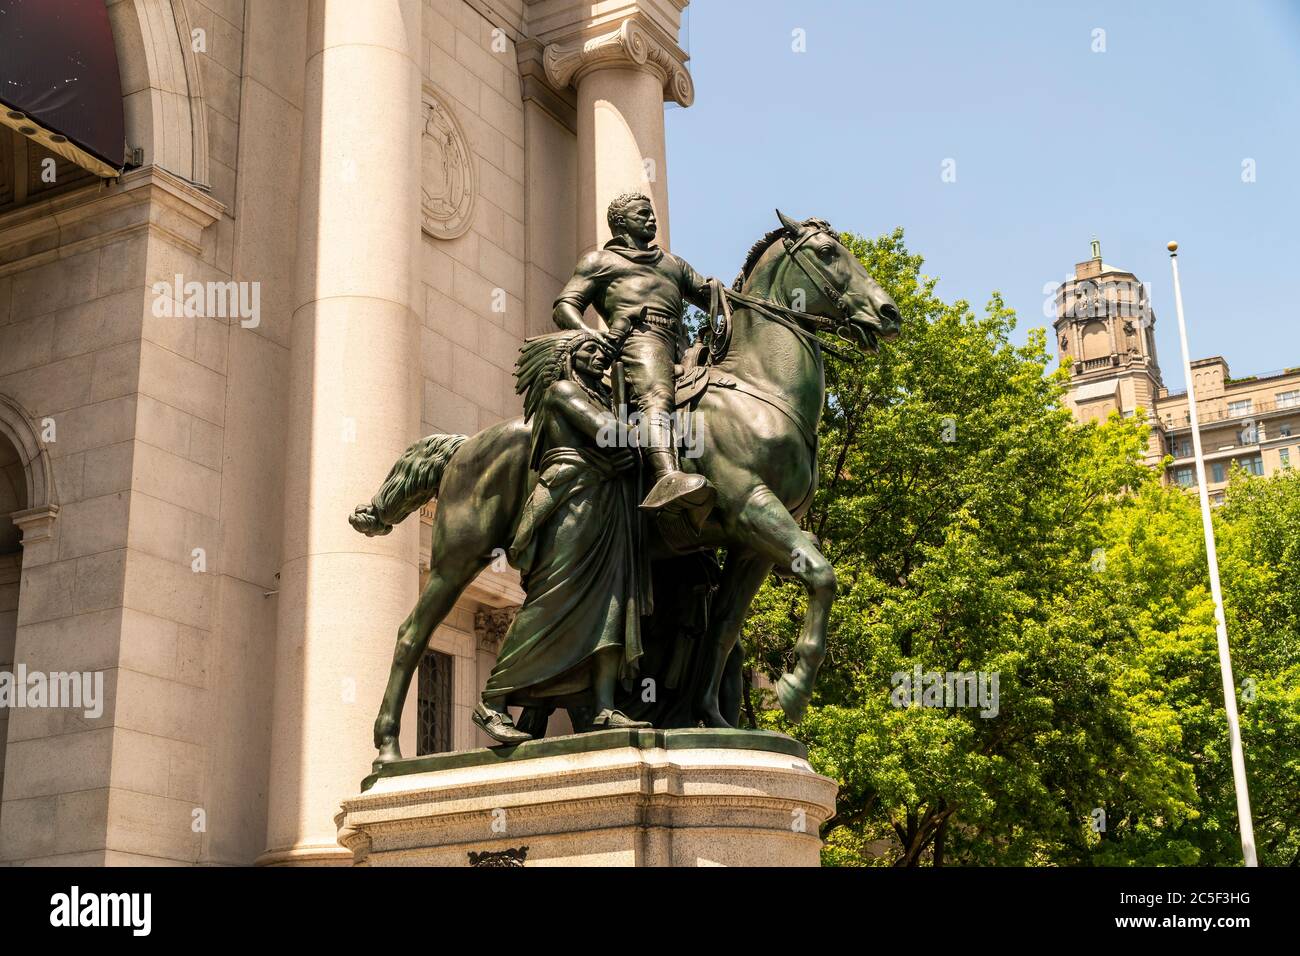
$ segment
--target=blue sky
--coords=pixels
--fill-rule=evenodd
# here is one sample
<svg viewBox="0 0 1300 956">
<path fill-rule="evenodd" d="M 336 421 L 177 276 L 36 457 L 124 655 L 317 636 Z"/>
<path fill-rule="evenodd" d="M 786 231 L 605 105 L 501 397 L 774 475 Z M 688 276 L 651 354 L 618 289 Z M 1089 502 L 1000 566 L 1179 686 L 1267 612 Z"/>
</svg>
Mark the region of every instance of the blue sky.
<svg viewBox="0 0 1300 956">
<path fill-rule="evenodd" d="M 1104 259 L 1150 283 L 1157 317 L 1157 346 L 1166 385 L 1178 389 L 1183 381 L 1166 241 L 1177 238 L 1192 357 L 1222 354 L 1236 376 L 1300 365 L 1300 307 L 1286 285 L 1300 268 L 1300 0 L 1205 2 L 918 2 L 859 0 L 693 0 L 684 34 L 697 92 L 693 107 L 667 110 L 672 247 L 705 273 L 732 279 L 750 242 L 775 223 L 774 205 L 791 215 L 827 217 L 837 228 L 873 235 L 901 226 L 946 300 L 966 298 L 979 309 L 998 289 L 1019 315 L 1018 341 L 1030 326 L 1045 325 L 1043 284 L 1063 280 L 1099 237 Z M 944 160 L 955 159 L 956 182 L 941 181 Z M 1241 181 L 1245 159 L 1255 160 L 1255 183 Z M 804 30 L 806 53 L 791 50 L 795 29 Z M 1093 52 L 1096 29 L 1104 30 L 1105 52 Z"/>
</svg>

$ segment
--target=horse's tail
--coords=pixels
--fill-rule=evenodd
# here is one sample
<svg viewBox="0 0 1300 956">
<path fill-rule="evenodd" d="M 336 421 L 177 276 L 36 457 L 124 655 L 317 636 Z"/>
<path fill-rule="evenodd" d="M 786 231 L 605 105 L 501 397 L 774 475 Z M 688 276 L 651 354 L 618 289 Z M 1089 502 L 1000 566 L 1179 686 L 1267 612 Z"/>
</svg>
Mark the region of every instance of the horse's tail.
<svg viewBox="0 0 1300 956">
<path fill-rule="evenodd" d="M 368 536 L 385 535 L 392 531 L 393 527 L 427 502 L 436 498 L 445 468 L 456 451 L 467 438 L 462 435 L 433 434 L 413 443 L 393 466 L 381 487 L 369 504 L 358 506 L 349 517 L 349 522 L 355 530 Z"/>
</svg>

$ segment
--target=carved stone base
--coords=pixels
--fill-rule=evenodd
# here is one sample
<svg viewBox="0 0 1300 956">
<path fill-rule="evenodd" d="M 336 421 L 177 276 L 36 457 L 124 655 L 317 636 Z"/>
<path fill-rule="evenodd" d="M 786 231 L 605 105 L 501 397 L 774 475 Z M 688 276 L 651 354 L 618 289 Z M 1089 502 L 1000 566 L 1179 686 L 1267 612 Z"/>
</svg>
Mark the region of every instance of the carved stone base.
<svg viewBox="0 0 1300 956">
<path fill-rule="evenodd" d="M 477 866 L 816 866 L 819 862 L 819 826 L 834 810 L 836 784 L 810 769 L 803 745 L 780 734 L 757 731 L 687 729 L 662 731 L 613 730 L 397 761 L 365 779 L 361 795 L 344 801 L 336 820 L 341 844 L 352 851 L 356 865 Z"/>
</svg>

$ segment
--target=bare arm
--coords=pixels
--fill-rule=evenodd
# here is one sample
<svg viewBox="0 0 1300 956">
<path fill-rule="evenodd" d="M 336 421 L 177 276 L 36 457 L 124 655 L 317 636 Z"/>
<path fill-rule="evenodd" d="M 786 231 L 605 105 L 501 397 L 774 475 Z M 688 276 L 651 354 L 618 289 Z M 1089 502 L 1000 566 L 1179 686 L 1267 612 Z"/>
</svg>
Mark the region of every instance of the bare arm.
<svg viewBox="0 0 1300 956">
<path fill-rule="evenodd" d="M 574 382 L 562 379 L 548 389 L 546 400 L 548 413 L 562 416 L 568 423 L 594 442 L 598 442 L 602 436 L 616 435 L 617 420 L 611 411 L 595 404 L 584 390 Z"/>
<path fill-rule="evenodd" d="M 578 385 L 572 381 L 562 380 L 548 388 L 546 399 L 547 413 L 562 416 L 566 422 L 586 436 L 604 452 L 617 471 L 623 472 L 636 466 L 637 458 L 633 450 L 615 445 L 619 438 L 618 419 L 610 410 L 593 402 L 590 396 Z"/>
</svg>

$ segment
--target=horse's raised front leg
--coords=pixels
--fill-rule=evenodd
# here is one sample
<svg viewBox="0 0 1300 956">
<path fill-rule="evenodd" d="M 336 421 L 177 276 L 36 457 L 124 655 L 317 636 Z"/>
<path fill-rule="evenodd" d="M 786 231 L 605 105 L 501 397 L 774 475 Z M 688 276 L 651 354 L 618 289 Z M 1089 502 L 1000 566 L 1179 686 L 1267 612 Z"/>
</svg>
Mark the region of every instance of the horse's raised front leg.
<svg viewBox="0 0 1300 956">
<path fill-rule="evenodd" d="M 788 718 L 798 721 L 809 702 L 816 676 L 825 655 L 827 623 L 836 588 L 834 568 L 820 551 L 814 538 L 802 530 L 776 495 L 765 486 L 759 486 L 750 496 L 737 519 L 733 536 L 742 544 L 762 556 L 768 563 L 792 574 L 804 585 L 808 594 L 808 608 L 795 650 L 798 660 L 793 672 L 784 673 L 778 681 L 776 691 L 782 709 Z"/>
<path fill-rule="evenodd" d="M 392 667 L 374 728 L 374 742 L 379 751 L 376 762 L 386 762 L 402 758 L 398 741 L 402 709 L 413 677 L 435 628 L 449 613 L 462 592 L 482 568 L 476 561 L 451 567 L 434 566 L 415 607 L 399 629 Z M 445 559 L 443 564 L 454 563 Z"/>
<path fill-rule="evenodd" d="M 731 653 L 737 641 L 752 600 L 772 567 L 772 562 L 749 548 L 738 545 L 729 549 L 711 614 L 704 648 L 708 658 L 706 673 L 711 675 L 695 705 L 695 717 L 709 727 L 730 727 L 734 725 L 720 712 L 721 683 Z"/>
</svg>

